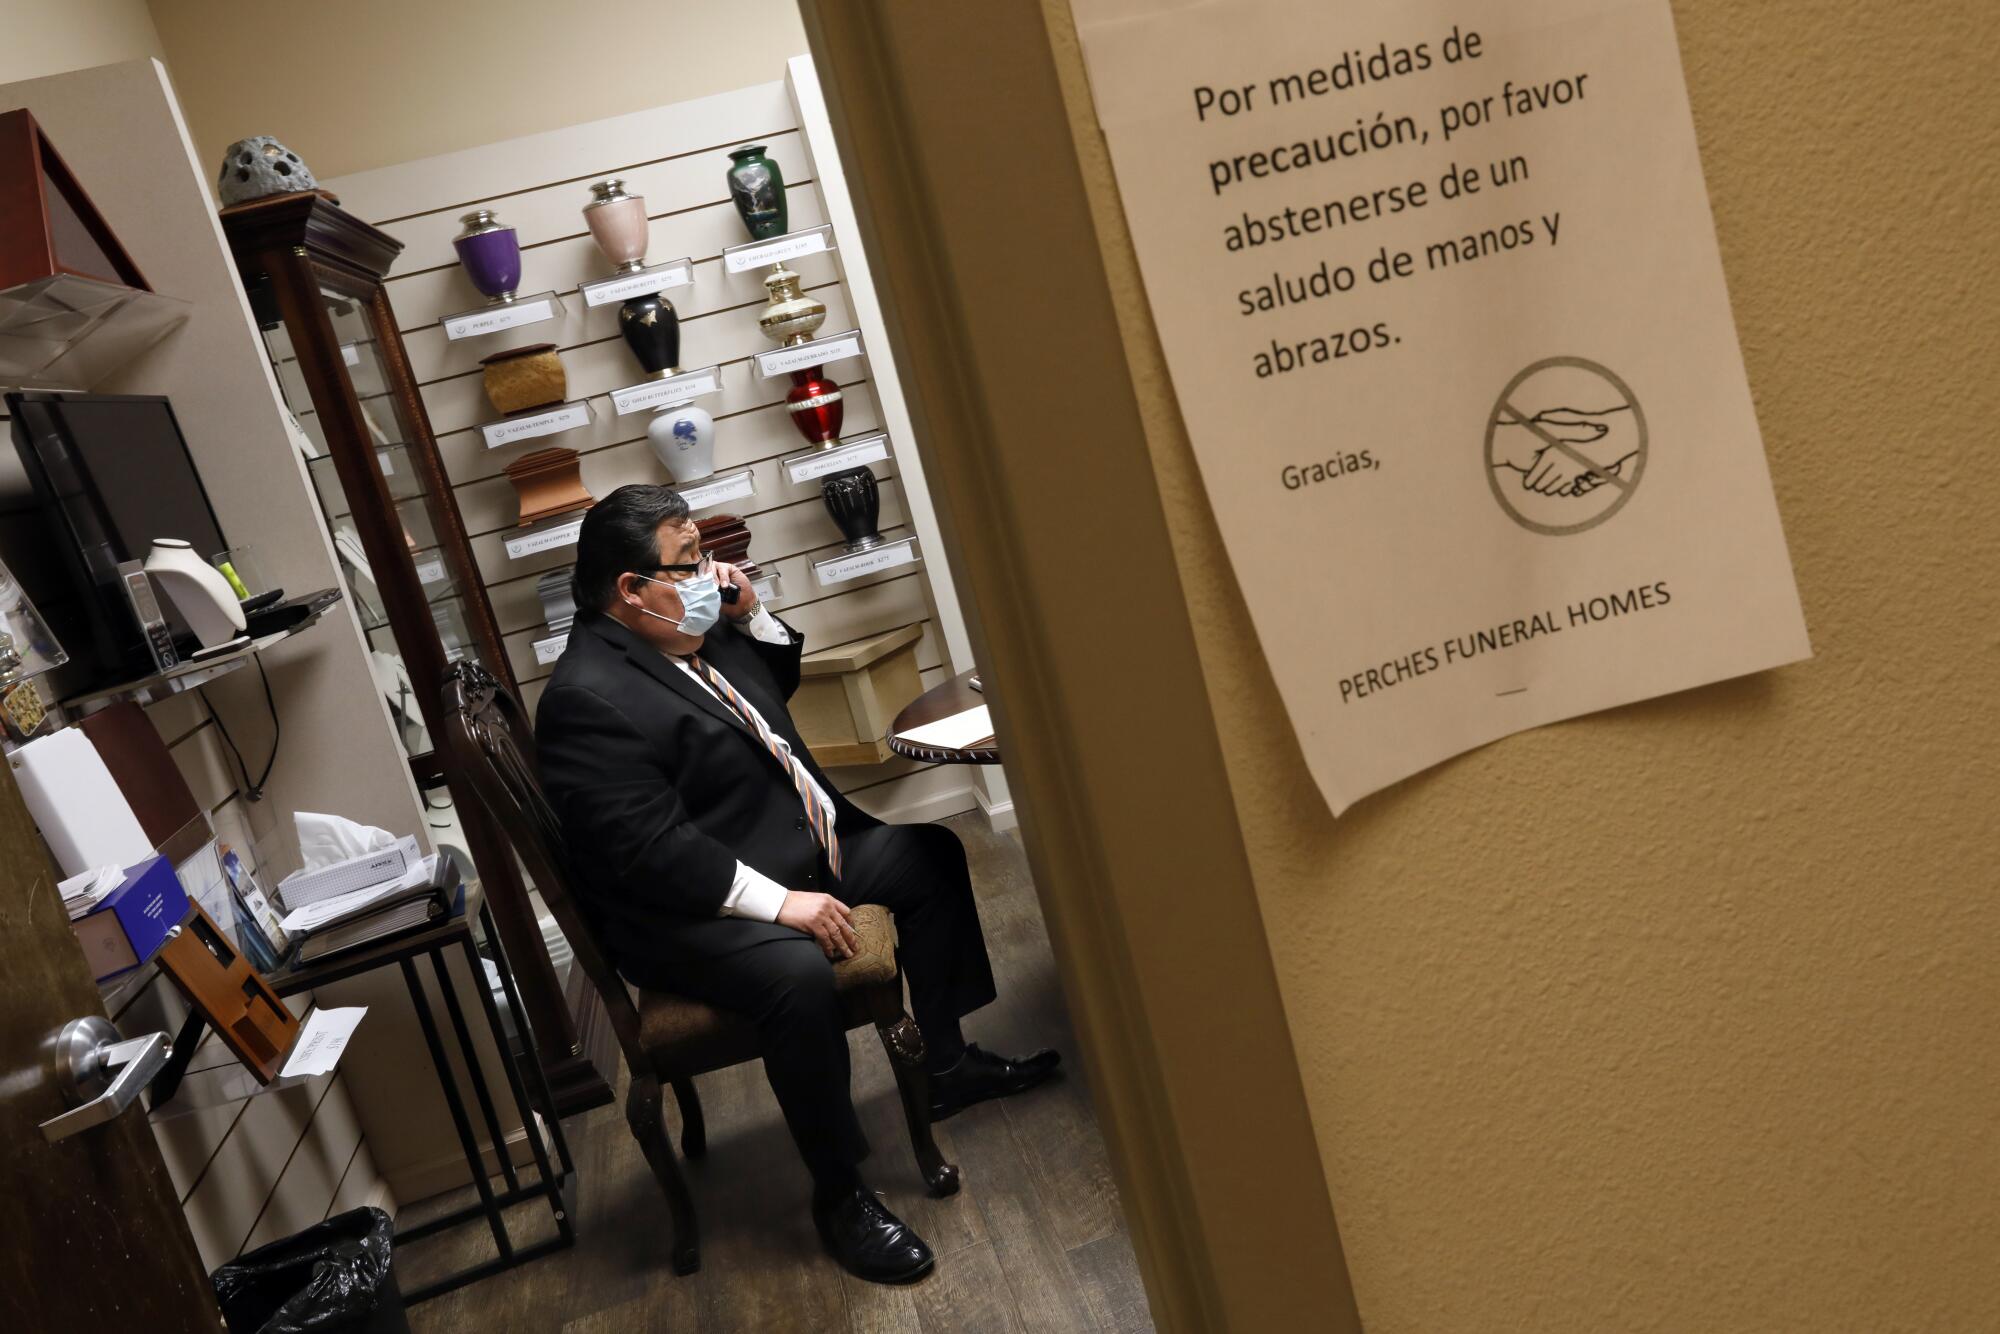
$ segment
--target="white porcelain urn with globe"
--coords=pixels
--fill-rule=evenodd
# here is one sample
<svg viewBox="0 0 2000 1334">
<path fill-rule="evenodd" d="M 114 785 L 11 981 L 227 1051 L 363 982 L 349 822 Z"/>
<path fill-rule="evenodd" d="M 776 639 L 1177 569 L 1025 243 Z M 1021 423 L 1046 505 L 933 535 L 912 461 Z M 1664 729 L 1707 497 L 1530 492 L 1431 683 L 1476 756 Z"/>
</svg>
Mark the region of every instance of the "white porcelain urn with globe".
<svg viewBox="0 0 2000 1334">
<path fill-rule="evenodd" d="M 714 470 L 715 427 L 711 414 L 691 402 L 665 406 L 654 413 L 647 427 L 647 435 L 653 452 L 677 485 L 695 482 L 710 476 Z"/>
</svg>

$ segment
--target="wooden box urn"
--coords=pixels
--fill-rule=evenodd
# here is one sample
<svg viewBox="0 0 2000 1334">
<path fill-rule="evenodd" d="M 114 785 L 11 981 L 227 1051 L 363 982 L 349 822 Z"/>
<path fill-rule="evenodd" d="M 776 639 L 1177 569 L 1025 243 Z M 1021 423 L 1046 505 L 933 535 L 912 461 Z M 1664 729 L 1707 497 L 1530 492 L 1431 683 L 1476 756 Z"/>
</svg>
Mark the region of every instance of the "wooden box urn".
<svg viewBox="0 0 2000 1334">
<path fill-rule="evenodd" d="M 922 627 L 911 624 L 838 649 L 806 654 L 801 663 L 801 684 L 790 702 L 790 711 L 814 759 L 824 768 L 877 764 L 892 758 L 886 737 L 897 713 L 923 693 L 916 653 Z"/>
<path fill-rule="evenodd" d="M 560 447 L 552 447 L 527 454 L 506 465 L 505 472 L 517 493 L 519 504 L 519 524 L 526 525 L 557 515 L 588 508 L 595 500 L 580 479 L 580 456 L 576 450 Z"/>
</svg>

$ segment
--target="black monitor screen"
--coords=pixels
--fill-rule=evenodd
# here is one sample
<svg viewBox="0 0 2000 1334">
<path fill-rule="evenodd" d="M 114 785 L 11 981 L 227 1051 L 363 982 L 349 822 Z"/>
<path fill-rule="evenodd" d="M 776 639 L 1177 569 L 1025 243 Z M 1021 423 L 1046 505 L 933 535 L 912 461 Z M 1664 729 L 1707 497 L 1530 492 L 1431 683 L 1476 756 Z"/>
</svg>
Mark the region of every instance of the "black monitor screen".
<svg viewBox="0 0 2000 1334">
<path fill-rule="evenodd" d="M 116 566 L 120 561 L 144 561 L 155 538 L 179 538 L 208 560 L 227 547 L 168 400 L 162 397 L 27 393 L 7 395 L 14 417 L 15 439 L 45 507 L 68 539 L 71 567 L 88 598 L 99 635 L 119 641 L 117 647 L 100 639 L 105 657 L 124 657 L 137 643 L 137 626 L 124 606 Z M 167 619 L 177 637 L 189 633 L 185 619 L 169 605 Z"/>
</svg>

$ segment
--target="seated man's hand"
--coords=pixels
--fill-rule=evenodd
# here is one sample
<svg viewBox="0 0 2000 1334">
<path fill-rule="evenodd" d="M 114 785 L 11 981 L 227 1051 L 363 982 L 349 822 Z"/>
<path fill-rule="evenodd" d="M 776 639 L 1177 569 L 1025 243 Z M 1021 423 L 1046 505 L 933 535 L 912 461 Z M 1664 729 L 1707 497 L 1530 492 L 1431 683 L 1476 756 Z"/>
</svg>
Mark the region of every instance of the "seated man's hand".
<svg viewBox="0 0 2000 1334">
<path fill-rule="evenodd" d="M 796 891 L 788 891 L 776 919 L 778 923 L 812 936 L 831 960 L 839 961 L 851 957 L 857 944 L 851 924 L 851 910 L 846 904 L 826 894 Z"/>
</svg>

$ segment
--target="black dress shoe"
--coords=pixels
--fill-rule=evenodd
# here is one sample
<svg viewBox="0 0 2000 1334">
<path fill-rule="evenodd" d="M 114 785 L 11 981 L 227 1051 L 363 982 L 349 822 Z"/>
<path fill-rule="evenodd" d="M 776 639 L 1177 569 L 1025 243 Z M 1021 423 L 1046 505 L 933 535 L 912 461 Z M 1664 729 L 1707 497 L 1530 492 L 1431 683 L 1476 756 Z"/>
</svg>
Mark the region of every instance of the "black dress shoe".
<svg viewBox="0 0 2000 1334">
<path fill-rule="evenodd" d="M 874 1193 L 859 1185 L 823 1200 L 815 1199 L 812 1213 L 824 1247 L 847 1271 L 863 1279 L 879 1283 L 907 1283 L 922 1277 L 934 1267 L 935 1257 L 928 1245 L 912 1230 L 893 1215 Z"/>
<path fill-rule="evenodd" d="M 932 1121 L 942 1120 L 980 1102 L 1015 1094 L 1039 1085 L 1058 1072 L 1061 1056 L 1050 1048 L 1019 1059 L 1008 1059 L 986 1052 L 974 1044 L 967 1044 L 960 1061 L 948 1070 L 930 1075 Z"/>
</svg>

